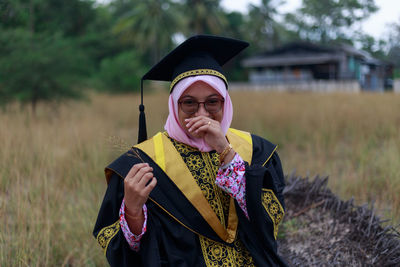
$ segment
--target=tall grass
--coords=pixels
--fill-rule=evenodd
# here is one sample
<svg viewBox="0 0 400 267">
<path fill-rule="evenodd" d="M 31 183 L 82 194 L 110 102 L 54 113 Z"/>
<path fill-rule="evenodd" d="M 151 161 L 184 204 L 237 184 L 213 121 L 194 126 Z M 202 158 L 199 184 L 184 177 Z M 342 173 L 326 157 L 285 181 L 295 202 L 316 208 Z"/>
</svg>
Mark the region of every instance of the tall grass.
<svg viewBox="0 0 400 267">
<path fill-rule="evenodd" d="M 330 176 L 330 187 L 344 199 L 354 197 L 358 203 L 376 202 L 376 207 L 380 215 L 398 222 L 400 217 L 400 95 L 386 94 L 305 94 L 295 93 L 277 94 L 269 94 L 257 92 L 246 94 L 241 93 L 233 94 L 235 105 L 235 117 L 234 126 L 251 130 L 279 145 L 279 153 L 283 163 L 285 174 L 294 171 L 298 174 L 304 176 L 313 176 L 317 174 Z"/>
<path fill-rule="evenodd" d="M 35 117 L 27 110 L 11 107 L 0 115 L 0 266 L 106 266 L 105 258 L 91 233 L 106 187 L 103 170 L 108 163 L 131 144 L 135 143 L 137 137 L 138 95 L 117 96 L 93 95 L 91 101 L 66 104 L 55 109 L 47 106 L 39 106 Z M 329 174 L 331 190 L 345 198 L 354 197 L 359 203 L 376 201 L 379 214 L 398 222 L 400 217 L 400 127 L 400 95 L 386 94 L 360 94 L 356 95 L 268 93 L 255 92 L 249 93 L 231 92 L 235 113 L 232 127 L 250 131 L 262 136 L 279 145 L 279 152 L 286 174 L 295 170 L 300 175 Z M 145 100 L 149 136 L 162 130 L 168 111 L 166 104 L 168 95 L 164 93 L 146 95 Z"/>
</svg>

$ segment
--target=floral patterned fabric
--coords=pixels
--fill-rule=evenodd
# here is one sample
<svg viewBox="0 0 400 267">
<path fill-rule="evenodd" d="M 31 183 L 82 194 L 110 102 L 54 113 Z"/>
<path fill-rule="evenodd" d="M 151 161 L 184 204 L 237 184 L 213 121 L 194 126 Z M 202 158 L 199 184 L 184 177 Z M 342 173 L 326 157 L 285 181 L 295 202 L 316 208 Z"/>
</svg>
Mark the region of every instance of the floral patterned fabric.
<svg viewBox="0 0 400 267">
<path fill-rule="evenodd" d="M 125 217 L 125 203 L 123 198 L 119 214 L 120 218 L 120 225 L 125 238 L 129 245 L 131 249 L 137 252 L 139 251 L 140 245 L 140 240 L 146 231 L 147 223 L 147 209 L 146 205 L 143 206 L 143 210 L 144 216 L 145 217 L 144 222 L 141 233 L 140 235 L 136 235 L 131 232 Z"/>
<path fill-rule="evenodd" d="M 218 186 L 232 197 L 236 199 L 240 207 L 243 211 L 248 219 L 249 218 L 246 206 L 245 194 L 246 182 L 244 174 L 245 174 L 245 165 L 243 159 L 236 152 L 236 154 L 232 161 L 228 164 L 219 168 L 216 178 L 215 182 Z"/>
</svg>

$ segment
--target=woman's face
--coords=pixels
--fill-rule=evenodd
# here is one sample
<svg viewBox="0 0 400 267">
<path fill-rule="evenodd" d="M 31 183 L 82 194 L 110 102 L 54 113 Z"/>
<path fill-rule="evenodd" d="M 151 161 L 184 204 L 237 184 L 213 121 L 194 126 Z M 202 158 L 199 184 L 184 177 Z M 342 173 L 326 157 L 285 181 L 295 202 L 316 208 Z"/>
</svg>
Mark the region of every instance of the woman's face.
<svg viewBox="0 0 400 267">
<path fill-rule="evenodd" d="M 196 102 L 203 102 L 207 100 L 214 99 L 223 99 L 221 95 L 208 84 L 200 81 L 194 83 L 185 90 L 178 101 L 178 103 L 187 100 L 192 100 Z M 223 117 L 223 102 L 222 107 L 218 112 L 214 113 L 210 113 L 205 109 L 204 104 L 200 104 L 198 110 L 194 114 L 189 115 L 182 110 L 181 104 L 178 104 L 178 115 L 180 124 L 183 129 L 188 133 L 188 129 L 186 127 L 187 122 L 185 122 L 185 119 L 200 116 L 205 116 L 214 120 L 221 122 Z"/>
</svg>

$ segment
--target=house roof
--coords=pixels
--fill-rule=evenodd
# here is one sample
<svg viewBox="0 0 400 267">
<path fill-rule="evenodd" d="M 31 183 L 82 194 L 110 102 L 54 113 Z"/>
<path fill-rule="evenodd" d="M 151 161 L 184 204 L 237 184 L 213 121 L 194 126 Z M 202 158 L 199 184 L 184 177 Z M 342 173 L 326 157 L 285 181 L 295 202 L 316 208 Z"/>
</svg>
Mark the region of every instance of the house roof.
<svg viewBox="0 0 400 267">
<path fill-rule="evenodd" d="M 357 49 L 349 45 L 344 44 L 333 46 L 326 46 L 314 44 L 306 42 L 293 42 L 271 51 L 267 51 L 251 57 L 244 59 L 242 63 L 244 67 L 262 67 L 285 66 L 298 65 L 321 64 L 337 62 L 350 55 L 354 57 L 362 60 L 368 64 L 379 64 L 379 61 L 373 58 L 368 52 Z"/>
<path fill-rule="evenodd" d="M 317 54 L 319 53 L 301 54 L 302 55 L 294 54 L 288 54 L 282 55 L 274 55 L 261 57 L 257 56 L 246 59 L 242 62 L 244 67 L 264 67 L 281 66 L 302 65 L 317 64 L 333 62 L 338 61 L 342 57 L 341 55 L 325 53 Z"/>
</svg>

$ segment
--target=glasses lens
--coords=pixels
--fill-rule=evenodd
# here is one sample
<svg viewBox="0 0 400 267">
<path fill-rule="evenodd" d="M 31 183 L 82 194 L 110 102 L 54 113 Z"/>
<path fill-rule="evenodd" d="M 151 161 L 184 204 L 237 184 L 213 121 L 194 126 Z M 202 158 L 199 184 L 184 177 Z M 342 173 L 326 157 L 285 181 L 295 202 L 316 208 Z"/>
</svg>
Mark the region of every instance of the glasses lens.
<svg viewBox="0 0 400 267">
<path fill-rule="evenodd" d="M 209 99 L 208 99 L 204 102 L 198 102 L 194 100 L 190 99 L 186 99 L 180 102 L 179 102 L 181 106 L 182 111 L 190 115 L 195 113 L 198 111 L 200 103 L 204 103 L 204 106 L 208 113 L 216 113 L 220 111 L 222 107 L 223 100 L 218 98 L 211 98 Z"/>
<path fill-rule="evenodd" d="M 207 99 L 205 102 L 205 106 L 206 110 L 210 113 L 215 113 L 219 111 L 222 107 L 223 100 L 216 98 L 210 98 L 212 99 Z"/>
<path fill-rule="evenodd" d="M 197 102 L 193 100 L 188 99 L 181 102 L 181 107 L 183 111 L 184 112 L 188 114 L 192 114 L 196 112 L 198 109 L 198 102 Z"/>
</svg>

